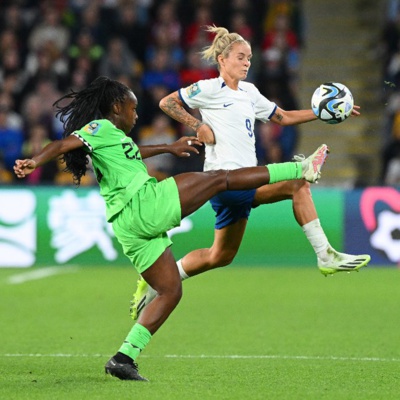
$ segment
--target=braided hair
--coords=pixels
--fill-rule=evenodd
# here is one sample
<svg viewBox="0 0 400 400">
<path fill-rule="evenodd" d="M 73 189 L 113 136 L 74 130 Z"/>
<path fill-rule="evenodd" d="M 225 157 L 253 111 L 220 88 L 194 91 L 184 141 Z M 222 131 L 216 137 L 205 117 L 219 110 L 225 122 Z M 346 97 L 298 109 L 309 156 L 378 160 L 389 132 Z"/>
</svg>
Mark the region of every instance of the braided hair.
<svg viewBox="0 0 400 400">
<path fill-rule="evenodd" d="M 56 115 L 63 124 L 63 138 L 67 137 L 87 124 L 96 119 L 106 119 L 111 113 L 113 105 L 124 101 L 131 89 L 118 81 L 102 76 L 97 78 L 84 89 L 78 92 L 73 91 L 57 100 L 53 105 L 57 108 Z M 70 172 L 73 176 L 73 181 L 78 187 L 82 177 L 86 173 L 89 160 L 86 153 L 83 148 L 79 148 L 67 153 L 62 156 L 66 164 L 65 172 Z M 71 100 L 67 105 L 61 106 L 65 100 Z"/>
</svg>

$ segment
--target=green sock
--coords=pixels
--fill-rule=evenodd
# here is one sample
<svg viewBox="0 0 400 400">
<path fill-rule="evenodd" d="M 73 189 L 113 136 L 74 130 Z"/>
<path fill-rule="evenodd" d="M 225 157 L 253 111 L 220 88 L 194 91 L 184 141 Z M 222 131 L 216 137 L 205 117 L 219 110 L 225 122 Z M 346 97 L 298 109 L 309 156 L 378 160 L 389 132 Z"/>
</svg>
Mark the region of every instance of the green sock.
<svg viewBox="0 0 400 400">
<path fill-rule="evenodd" d="M 121 347 L 120 346 L 119 352 L 124 354 L 135 360 L 146 346 L 149 342 L 152 336 L 150 332 L 143 326 L 137 323 L 132 327 L 132 328 Z"/>
<path fill-rule="evenodd" d="M 284 163 L 268 164 L 266 167 L 268 168 L 270 176 L 269 184 L 272 184 L 278 182 L 287 180 L 300 179 L 302 178 L 302 166 L 301 162 L 286 162 Z"/>
</svg>

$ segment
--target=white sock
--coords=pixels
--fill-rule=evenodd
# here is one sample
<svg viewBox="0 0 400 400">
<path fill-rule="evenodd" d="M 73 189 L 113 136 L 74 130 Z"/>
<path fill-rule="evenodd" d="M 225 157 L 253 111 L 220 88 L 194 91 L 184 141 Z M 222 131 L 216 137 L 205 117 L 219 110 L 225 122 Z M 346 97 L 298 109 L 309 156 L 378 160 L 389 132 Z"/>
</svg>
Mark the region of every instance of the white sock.
<svg viewBox="0 0 400 400">
<path fill-rule="evenodd" d="M 181 258 L 178 262 L 177 260 L 177 264 L 180 276 L 182 281 L 188 278 L 189 278 L 189 277 L 184 270 L 182 266 L 182 260 Z"/>
<path fill-rule="evenodd" d="M 315 252 L 320 259 L 324 260 L 329 257 L 327 253 L 327 250 L 330 245 L 326 236 L 321 226 L 319 219 L 318 218 L 302 226 L 303 231 L 313 248 Z"/>
</svg>

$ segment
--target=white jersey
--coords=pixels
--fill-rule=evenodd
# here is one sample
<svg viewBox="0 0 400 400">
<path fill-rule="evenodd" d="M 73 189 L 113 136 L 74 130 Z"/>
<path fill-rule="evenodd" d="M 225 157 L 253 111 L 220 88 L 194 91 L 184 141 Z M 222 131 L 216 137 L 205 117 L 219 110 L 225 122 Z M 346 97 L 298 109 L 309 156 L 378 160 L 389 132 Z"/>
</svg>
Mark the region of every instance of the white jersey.
<svg viewBox="0 0 400 400">
<path fill-rule="evenodd" d="M 226 85 L 223 79 L 219 77 L 214 79 L 202 80 L 187 87 L 179 90 L 180 98 L 188 107 L 199 110 L 202 116 L 202 121 L 210 126 L 215 134 L 216 145 L 206 145 L 204 170 L 233 169 L 244 167 L 257 166 L 255 145 L 254 126 L 256 119 L 265 122 L 270 120 L 277 108 L 276 104 L 264 97 L 254 85 L 248 82 L 240 81 L 238 90 L 233 90 Z"/>
</svg>

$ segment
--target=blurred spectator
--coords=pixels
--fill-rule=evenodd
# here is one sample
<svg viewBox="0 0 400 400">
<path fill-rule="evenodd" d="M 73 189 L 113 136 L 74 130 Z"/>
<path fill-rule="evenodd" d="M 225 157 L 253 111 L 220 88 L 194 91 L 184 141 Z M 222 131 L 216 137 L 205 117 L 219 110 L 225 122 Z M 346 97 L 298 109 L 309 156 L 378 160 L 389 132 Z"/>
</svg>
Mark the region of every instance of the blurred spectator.
<svg viewBox="0 0 400 400">
<path fill-rule="evenodd" d="M 231 16 L 230 21 L 230 31 L 232 31 L 238 33 L 246 40 L 250 42 L 252 42 L 254 36 L 254 32 L 252 27 L 251 26 L 248 22 L 245 15 L 239 12 L 236 12 Z"/>
<path fill-rule="evenodd" d="M 141 72 L 141 64 L 130 51 L 123 39 L 118 37 L 114 37 L 109 40 L 106 52 L 100 64 L 99 70 L 99 74 L 107 76 L 112 79 L 116 79 L 117 76 L 124 74 L 133 77 L 138 77 Z"/>
<path fill-rule="evenodd" d="M 397 143 L 397 153 L 396 157 L 392 158 L 389 163 L 387 169 L 387 173 L 386 171 L 384 182 L 382 182 L 386 185 L 396 186 L 400 186 L 400 143 Z"/>
<path fill-rule="evenodd" d="M 381 180 L 383 184 L 395 184 L 394 182 L 400 181 L 400 176 L 398 168 L 400 156 L 400 95 L 396 95 L 392 100 L 389 109 L 394 106 L 398 107 L 394 112 L 392 118 L 390 118 L 390 127 L 389 127 L 391 134 L 387 139 L 382 152 L 382 163 Z"/>
<path fill-rule="evenodd" d="M 382 42 L 383 75 L 385 83 L 383 96 L 386 103 L 386 108 L 384 136 L 382 137 L 383 145 L 381 157 L 381 170 L 380 183 L 386 185 L 400 185 L 400 81 L 400 1 L 387 1 L 387 14 L 385 24 L 383 28 Z"/>
<path fill-rule="evenodd" d="M 159 105 L 159 101 L 170 92 L 177 90 L 180 86 L 180 80 L 179 73 L 169 66 L 169 55 L 166 49 L 161 49 L 156 52 L 150 64 L 143 74 L 141 84 L 143 91 L 143 95 L 142 102 L 139 102 L 140 111 L 138 116 L 142 116 L 139 120 L 139 124 L 149 125 L 151 123 L 154 113 L 160 112 Z"/>
<path fill-rule="evenodd" d="M 183 37 L 183 44 L 186 50 L 190 50 L 193 46 L 200 49 L 208 45 L 212 42 L 213 38 L 213 34 L 205 31 L 204 27 L 208 25 L 212 25 L 215 21 L 213 19 L 212 10 L 210 6 L 204 5 L 200 5 L 195 11 L 194 17 L 194 21 L 189 24 L 185 29 Z"/>
<path fill-rule="evenodd" d="M 301 7 L 301 0 L 269 0 L 267 10 L 265 17 L 264 26 L 264 31 L 268 32 L 274 29 L 280 16 L 284 15 L 288 21 L 288 25 L 289 29 L 293 34 L 296 38 L 298 45 L 302 45 L 302 21 L 300 9 Z"/>
<path fill-rule="evenodd" d="M 91 1 L 87 2 L 87 6 L 83 7 L 81 12 L 78 16 L 78 20 L 76 24 L 77 31 L 74 32 L 74 40 L 78 33 L 83 30 L 90 32 L 91 37 L 93 38 L 93 42 L 105 49 L 107 42 L 107 38 L 106 27 L 110 22 L 110 20 L 105 20 L 105 22 L 102 22 L 100 14 L 100 9 L 99 2 Z"/>
<path fill-rule="evenodd" d="M 30 125 L 27 135 L 27 139 L 24 143 L 22 152 L 24 158 L 30 158 L 37 153 L 50 142 L 49 133 L 44 125 L 39 124 Z M 57 161 L 53 160 L 52 161 L 35 169 L 32 174 L 28 175 L 26 179 L 27 183 L 32 185 L 43 184 L 54 184 L 54 180 L 57 170 Z"/>
<path fill-rule="evenodd" d="M 213 66 L 204 65 L 204 61 L 202 60 L 200 52 L 195 47 L 187 51 L 186 57 L 186 61 L 183 67 L 180 72 L 180 78 L 182 86 L 187 86 L 200 80 L 213 78 L 219 76 L 217 69 Z"/>
<path fill-rule="evenodd" d="M 42 103 L 42 97 L 37 93 L 32 93 L 24 99 L 22 110 L 22 114 L 24 127 L 24 131 L 27 132 L 29 131 L 30 127 L 39 124 L 45 126 L 47 131 L 50 132 L 50 139 L 57 139 L 61 136 L 59 131 L 54 131 L 54 128 L 57 126 L 56 119 L 52 106 L 49 108 L 47 101 Z"/>
<path fill-rule="evenodd" d="M 132 4 L 130 2 L 121 6 L 118 10 L 116 29 L 115 33 L 121 37 L 125 37 L 130 50 L 141 62 L 143 64 L 145 60 L 145 55 L 147 43 L 147 26 L 142 23 L 139 17 L 139 9 L 137 2 Z"/>
<path fill-rule="evenodd" d="M 4 92 L 0 92 L 0 107 L 6 110 L 8 110 L 7 115 L 6 125 L 10 128 L 16 129 L 21 131 L 23 127 L 23 123 L 21 115 L 14 111 L 14 105 L 13 100 L 10 95 L 6 92 L 2 91 Z"/>
<path fill-rule="evenodd" d="M 386 71 L 391 61 L 393 55 L 400 50 L 399 48 L 400 38 L 400 9 L 398 2 L 389 2 L 387 9 L 387 18 L 385 21 L 382 32 L 382 36 L 381 40 L 382 46 L 381 53 L 382 51 L 383 66 L 383 70 Z"/>
<path fill-rule="evenodd" d="M 283 56 L 283 53 L 277 49 L 271 49 L 263 54 L 263 67 L 261 70 L 259 78 L 259 86 L 260 90 L 267 98 L 272 99 L 274 98 L 279 100 L 284 109 L 297 109 L 296 104 L 296 95 L 295 86 L 288 71 L 288 67 Z"/>
<path fill-rule="evenodd" d="M 8 107 L 4 105 L 0 105 L 0 159 L 4 164 L 5 169 L 9 171 L 13 171 L 14 163 L 16 159 L 21 158 L 22 152 L 22 148 L 24 137 L 22 130 L 14 127 L 9 123 L 9 113 L 10 111 Z"/>
<path fill-rule="evenodd" d="M 177 90 L 180 86 L 180 81 L 178 72 L 171 67 L 169 63 L 169 55 L 167 49 L 158 49 L 155 54 L 150 64 L 143 74 L 142 81 L 143 89 L 148 90 L 155 86 L 165 86 L 168 91 L 173 91 Z"/>
<path fill-rule="evenodd" d="M 167 0 L 160 3 L 156 11 L 156 15 L 154 19 L 151 23 L 151 29 L 150 31 L 153 42 L 159 36 L 158 31 L 161 30 L 167 35 L 173 44 L 179 44 L 181 39 L 182 31 L 182 26 L 177 17 L 177 10 L 175 6 L 175 2 L 171 0 Z"/>
<path fill-rule="evenodd" d="M 265 123 L 256 123 L 256 136 L 257 140 L 256 145 L 257 156 L 259 161 L 259 165 L 264 165 L 270 163 L 278 163 L 291 161 L 297 144 L 298 136 L 298 130 L 292 126 L 280 126 L 275 124 Z"/>
<path fill-rule="evenodd" d="M 231 24 L 236 15 L 241 15 L 246 22 L 246 24 L 251 28 L 252 34 L 252 40 L 255 40 L 254 35 L 262 32 L 262 18 L 265 14 L 267 8 L 269 4 L 269 1 L 261 0 L 231 0 L 229 4 L 226 23 L 230 26 L 233 31 L 240 32 L 233 29 Z M 247 35 L 243 31 L 240 34 L 244 37 Z M 258 42 L 256 44 L 258 47 Z M 244 36 L 241 34 L 244 33 Z"/>
<path fill-rule="evenodd" d="M 20 55 L 22 53 L 21 48 L 20 42 L 15 32 L 9 28 L 2 31 L 1 30 L 0 37 L 0 54 L 4 54 L 5 53 L 9 50 L 15 50 L 19 52 Z"/>
<path fill-rule="evenodd" d="M 276 46 L 276 41 L 278 36 L 280 41 L 284 43 L 285 48 L 293 50 L 297 50 L 299 47 L 298 39 L 295 32 L 291 29 L 289 17 L 285 14 L 278 14 L 275 18 L 273 27 L 267 30 L 263 41 L 262 46 L 263 51 L 266 51 L 275 46 Z"/>
<path fill-rule="evenodd" d="M 282 127 L 276 124 L 262 123 L 257 123 L 255 128 L 256 134 L 256 145 L 257 157 L 260 165 L 265 165 L 271 163 L 277 163 L 281 162 L 283 158 L 282 154 L 282 150 L 279 141 L 280 136 L 282 131 Z"/>
<path fill-rule="evenodd" d="M 138 13 L 139 21 L 143 24 L 144 24 L 148 25 L 150 17 L 149 16 L 150 12 L 149 11 L 152 6 L 153 6 L 154 0 L 134 0 L 135 4 L 136 4 Z"/>
<path fill-rule="evenodd" d="M 288 16 L 282 13 L 276 15 L 276 19 L 273 28 L 267 32 L 263 39 L 262 48 L 262 55 L 263 67 L 260 74 L 260 89 L 269 99 L 276 98 L 281 103 L 283 108 L 288 110 L 298 108 L 296 104 L 297 94 L 297 84 L 299 61 L 299 48 L 296 34 L 291 30 Z"/>
<path fill-rule="evenodd" d="M 184 61 L 185 55 L 183 50 L 180 45 L 169 36 L 166 26 L 161 26 L 154 32 L 153 43 L 148 46 L 146 52 L 146 61 L 147 65 L 151 65 L 152 61 L 156 56 L 158 52 L 162 51 L 166 54 L 168 54 L 167 64 L 169 69 L 179 70 Z"/>
<path fill-rule="evenodd" d="M 168 144 L 174 142 L 177 138 L 177 134 L 171 123 L 171 119 L 163 113 L 160 112 L 155 115 L 150 126 L 145 126 L 140 130 L 138 142 L 139 145 L 153 145 L 163 143 Z M 143 160 L 147 166 L 149 174 L 155 177 L 159 181 L 164 179 L 172 174 L 174 163 L 174 156 L 170 154 L 163 154 Z"/>
<path fill-rule="evenodd" d="M 151 124 L 154 115 L 160 112 L 159 103 L 161 99 L 171 92 L 165 85 L 161 84 L 151 84 L 147 89 L 143 91 L 142 100 L 138 104 L 138 113 L 139 117 L 138 122 L 138 127 Z"/>
<path fill-rule="evenodd" d="M 41 14 L 41 22 L 34 27 L 29 37 L 28 43 L 31 51 L 37 51 L 42 47 L 44 43 L 53 42 L 57 50 L 61 53 L 65 52 L 69 43 L 70 33 L 68 29 L 62 24 L 60 12 L 54 7 L 45 7 L 43 16 Z"/>
<path fill-rule="evenodd" d="M 80 91 L 90 84 L 91 81 L 93 80 L 90 74 L 90 71 L 88 71 L 84 68 L 80 68 L 76 67 L 78 68 L 73 69 L 72 73 L 71 73 L 69 85 L 70 90 L 76 91 L 76 92 Z"/>
<path fill-rule="evenodd" d="M 16 36 L 18 44 L 18 51 L 22 58 L 26 52 L 27 47 L 27 43 L 26 38 L 28 37 L 29 29 L 28 23 L 26 21 L 25 14 L 20 5 L 16 2 L 15 2 L 7 7 L 6 6 L 4 10 L 0 15 L 0 31 L 9 31 L 13 32 Z"/>
<path fill-rule="evenodd" d="M 0 82 L 3 82 L 4 78 L 8 75 L 13 73 L 20 74 L 23 67 L 18 51 L 14 48 L 9 48 L 3 52 L 0 56 Z"/>
<path fill-rule="evenodd" d="M 104 49 L 97 43 L 95 43 L 94 39 L 89 29 L 83 27 L 78 33 L 74 41 L 71 45 L 68 50 L 68 55 L 70 62 L 70 68 L 73 69 L 77 66 L 78 60 L 82 57 L 88 58 L 91 61 L 95 63 L 100 60 L 104 53 Z"/>
<path fill-rule="evenodd" d="M 34 90 L 38 82 L 43 79 L 52 80 L 59 90 L 65 91 L 66 87 L 66 83 L 68 79 L 68 63 L 56 46 L 52 40 L 47 42 L 44 42 L 42 46 L 38 48 L 38 50 L 29 54 L 28 56 L 26 68 L 28 75 L 24 90 L 25 91 L 30 92 Z"/>
</svg>

